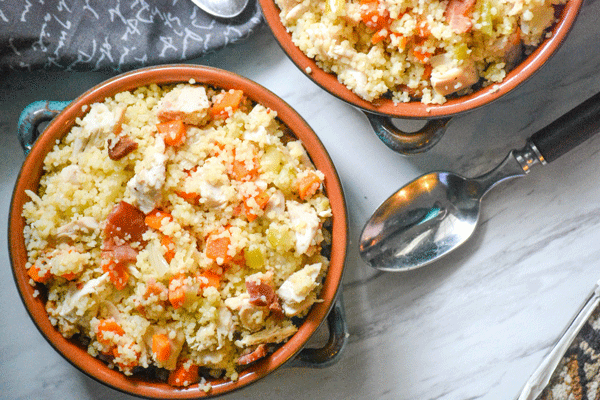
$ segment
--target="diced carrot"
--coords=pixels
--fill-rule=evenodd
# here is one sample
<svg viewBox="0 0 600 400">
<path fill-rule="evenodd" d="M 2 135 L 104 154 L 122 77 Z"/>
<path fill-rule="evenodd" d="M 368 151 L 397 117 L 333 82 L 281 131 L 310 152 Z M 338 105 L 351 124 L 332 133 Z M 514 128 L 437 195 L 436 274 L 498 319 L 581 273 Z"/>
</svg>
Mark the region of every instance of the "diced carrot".
<svg viewBox="0 0 600 400">
<path fill-rule="evenodd" d="M 303 200 L 310 197 L 314 195 L 320 187 L 321 181 L 319 177 L 316 173 L 311 171 L 311 172 L 303 176 L 297 180 L 296 185 L 300 198 Z"/>
<path fill-rule="evenodd" d="M 234 112 L 238 109 L 242 101 L 244 94 L 242 90 L 232 90 L 234 89 L 228 91 L 221 94 L 216 101 L 210 108 L 210 113 L 213 118 L 226 119 Z"/>
<path fill-rule="evenodd" d="M 244 208 L 244 206 L 243 202 L 238 204 L 234 207 L 234 208 L 232 212 L 233 216 L 235 217 L 240 216 Z"/>
<path fill-rule="evenodd" d="M 197 165 L 189 169 L 185 169 L 184 171 L 187 175 L 188 177 L 192 175 L 191 174 L 197 171 L 198 167 Z"/>
<path fill-rule="evenodd" d="M 171 214 L 165 211 L 158 209 L 153 209 L 150 213 L 146 215 L 144 221 L 146 225 L 154 229 L 159 230 L 162 226 L 162 220 L 166 218 L 170 221 L 174 220 Z"/>
<path fill-rule="evenodd" d="M 196 205 L 200 204 L 199 203 L 200 198 L 200 194 L 192 192 L 175 191 L 176 195 L 180 197 L 184 200 L 191 204 Z"/>
<path fill-rule="evenodd" d="M 156 125 L 159 133 L 163 135 L 165 144 L 172 146 L 179 146 L 185 143 L 186 137 L 186 128 L 184 123 L 180 120 L 172 120 L 174 121 L 161 122 Z"/>
<path fill-rule="evenodd" d="M 133 351 L 134 351 L 136 355 L 136 359 L 130 361 L 126 363 L 122 362 L 117 362 L 118 366 L 123 370 L 127 370 L 135 367 L 139 364 L 137 360 L 139 356 L 139 352 L 136 351 L 132 349 L 133 345 L 134 344 L 129 344 L 127 347 Z M 114 347 L 112 353 L 115 358 L 117 358 L 121 357 L 121 352 L 119 351 L 119 347 Z"/>
<path fill-rule="evenodd" d="M 71 281 L 77 278 L 78 274 L 76 273 L 70 272 L 72 273 L 66 273 L 60 276 L 62 277 L 70 281 Z"/>
<path fill-rule="evenodd" d="M 420 62 L 424 63 L 424 64 L 429 62 L 432 55 L 431 53 L 425 51 L 421 51 L 414 49 L 413 50 L 413 54 Z"/>
<path fill-rule="evenodd" d="M 219 289 L 221 279 L 221 275 L 209 270 L 207 270 L 202 272 L 197 275 L 197 279 L 201 289 L 211 286 Z M 202 278 L 206 278 L 206 281 Z"/>
<path fill-rule="evenodd" d="M 376 44 L 384 40 L 388 37 L 388 29 L 384 28 L 376 32 L 373 35 L 371 39 L 371 43 L 374 44 Z"/>
<path fill-rule="evenodd" d="M 419 37 L 424 38 L 428 38 L 431 34 L 431 32 L 428 24 L 426 20 L 422 20 L 418 22 L 416 29 L 417 29 L 416 33 Z"/>
<path fill-rule="evenodd" d="M 368 2 L 362 3 L 360 7 L 361 17 L 364 24 L 371 29 L 378 31 L 389 26 L 391 22 L 387 9 L 382 9 L 378 1 L 372 1 Z"/>
<path fill-rule="evenodd" d="M 186 366 L 187 362 L 181 362 L 174 371 L 170 373 L 168 378 L 167 383 L 172 386 L 179 387 L 189 386 L 198 382 L 200 378 L 199 375 L 199 369 L 198 365 L 192 364 Z"/>
<path fill-rule="evenodd" d="M 217 238 L 209 236 L 206 246 L 206 256 L 213 260 L 222 259 L 224 264 L 231 261 L 232 257 L 228 253 L 228 249 L 231 243 L 230 237 L 221 237 Z"/>
<path fill-rule="evenodd" d="M 259 164 L 256 153 L 253 157 L 252 161 L 248 163 L 247 161 L 236 158 L 234 153 L 234 158 L 231 167 L 231 175 L 235 180 L 242 181 L 247 181 L 255 179 L 258 176 Z"/>
<path fill-rule="evenodd" d="M 428 79 L 432 76 L 431 75 L 433 68 L 431 64 L 427 63 L 424 67 L 424 71 L 422 75 L 422 79 Z"/>
<path fill-rule="evenodd" d="M 169 301 L 174 308 L 177 309 L 183 306 L 186 300 L 186 287 L 184 281 L 186 279 L 185 274 L 181 273 L 174 276 L 170 279 L 168 291 L 168 295 Z"/>
<path fill-rule="evenodd" d="M 122 328 L 117 322 L 112 319 L 103 319 L 99 321 L 97 328 L 97 334 L 96 334 L 98 341 L 105 345 L 113 344 L 113 341 L 108 339 L 105 335 L 106 333 L 111 332 L 115 335 L 121 336 L 125 334 L 125 332 Z"/>
<path fill-rule="evenodd" d="M 33 279 L 35 282 L 42 283 L 47 283 L 52 276 L 50 269 L 45 270 L 40 276 L 41 269 L 35 265 L 34 265 L 28 269 L 28 274 L 32 280 Z"/>
<path fill-rule="evenodd" d="M 171 343 L 167 335 L 163 334 L 154 334 L 152 337 L 152 351 L 156 358 L 160 362 L 164 362 L 168 360 L 171 354 Z"/>
<path fill-rule="evenodd" d="M 218 150 L 215 150 L 215 156 L 217 156 L 221 154 L 226 148 L 227 147 L 223 144 L 219 142 L 216 142 L 214 143 Z"/>
<path fill-rule="evenodd" d="M 103 264 L 102 267 L 103 271 L 109 273 L 109 279 L 114 285 L 117 290 L 121 290 L 125 288 L 128 282 L 129 278 L 129 274 L 126 267 L 126 264 L 122 263 L 118 263 L 113 260 L 109 260 L 109 261 Z"/>
<path fill-rule="evenodd" d="M 147 285 L 145 295 L 144 293 L 144 298 L 148 299 L 151 295 L 153 295 L 160 296 L 166 289 L 161 283 L 157 283 L 154 281 L 149 281 Z"/>
<path fill-rule="evenodd" d="M 400 33 L 392 32 L 390 35 L 391 40 L 392 38 L 393 43 L 397 43 L 397 45 L 400 50 L 404 50 L 405 49 L 408 42 L 408 39 Z"/>
<path fill-rule="evenodd" d="M 169 264 L 174 257 L 175 256 L 175 252 L 173 243 L 172 239 L 169 236 L 165 235 L 161 238 L 161 244 L 166 250 L 164 257 Z"/>
<path fill-rule="evenodd" d="M 255 196 L 246 198 L 244 201 L 244 206 L 245 214 L 247 218 L 250 222 L 254 221 L 258 216 L 253 208 L 250 204 L 252 199 L 255 201 L 259 209 L 264 210 L 269 201 L 270 197 L 265 191 L 261 191 Z"/>
</svg>

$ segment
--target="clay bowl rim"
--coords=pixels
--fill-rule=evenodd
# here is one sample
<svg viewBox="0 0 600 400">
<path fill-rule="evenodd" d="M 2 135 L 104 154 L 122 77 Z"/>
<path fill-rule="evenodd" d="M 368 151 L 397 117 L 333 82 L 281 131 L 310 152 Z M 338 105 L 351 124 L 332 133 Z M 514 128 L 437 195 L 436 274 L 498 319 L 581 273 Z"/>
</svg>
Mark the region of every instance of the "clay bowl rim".
<svg viewBox="0 0 600 400">
<path fill-rule="evenodd" d="M 452 116 L 464 113 L 486 105 L 503 96 L 522 84 L 536 73 L 556 52 L 570 31 L 579 13 L 583 0 L 568 0 L 563 9 L 559 20 L 552 29 L 552 34 L 550 38 L 546 39 L 514 69 L 510 71 L 502 82 L 482 88 L 468 95 L 450 99 L 442 105 L 424 104 L 418 101 L 395 105 L 392 100 L 384 99 L 369 102 L 359 97 L 337 80 L 334 74 L 326 72 L 318 66 L 315 61 L 307 56 L 292 42 L 291 35 L 280 20 L 279 9 L 274 0 L 259 0 L 266 21 L 283 51 L 302 73 L 323 89 L 343 101 L 360 109 L 365 112 L 394 118 L 413 119 L 433 119 Z"/>
<path fill-rule="evenodd" d="M 302 350 L 309 339 L 326 318 L 335 301 L 341 283 L 347 249 L 348 233 L 347 211 L 342 185 L 330 156 L 319 138 L 302 117 L 283 100 L 259 84 L 234 73 L 216 68 L 198 65 L 179 64 L 164 66 L 143 68 L 122 74 L 107 80 L 93 87 L 75 99 L 55 117 L 35 143 L 23 164 L 14 187 L 9 217 L 8 241 L 12 272 L 20 297 L 36 327 L 53 348 L 75 367 L 94 379 L 114 389 L 140 397 L 185 399 L 216 396 L 233 392 L 259 380 L 280 367 Z M 184 389 L 174 388 L 164 383 L 153 383 L 134 377 L 128 377 L 117 371 L 109 369 L 105 363 L 87 354 L 86 350 L 64 338 L 50 322 L 41 299 L 33 296 L 35 288 L 29 285 L 25 265 L 27 259 L 23 232 L 24 220 L 21 216 L 23 205 L 29 200 L 24 191 L 28 189 L 36 192 L 42 172 L 43 160 L 57 139 L 66 134 L 77 118 L 85 114 L 81 106 L 98 101 L 122 91 L 154 83 L 164 84 L 188 81 L 193 78 L 197 82 L 227 89 L 232 88 L 241 89 L 253 100 L 276 111 L 279 117 L 304 144 L 316 167 L 326 175 L 326 190 L 331 203 L 333 218 L 332 235 L 333 239 L 329 269 L 320 296 L 325 301 L 315 304 L 295 335 L 268 357 L 258 362 L 242 372 L 236 382 L 220 380 L 212 381 L 212 390 L 206 393 L 195 385 Z"/>
</svg>

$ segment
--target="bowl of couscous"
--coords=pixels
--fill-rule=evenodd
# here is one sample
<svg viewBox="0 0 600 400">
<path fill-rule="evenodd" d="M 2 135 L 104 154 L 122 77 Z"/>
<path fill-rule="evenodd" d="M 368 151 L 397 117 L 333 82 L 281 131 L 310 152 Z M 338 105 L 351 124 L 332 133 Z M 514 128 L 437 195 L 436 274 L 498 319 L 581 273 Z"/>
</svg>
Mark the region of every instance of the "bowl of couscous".
<svg viewBox="0 0 600 400">
<path fill-rule="evenodd" d="M 582 4 L 581 0 L 438 0 L 426 2 L 415 0 L 260 0 L 265 18 L 284 51 L 301 71 L 325 90 L 365 112 L 378 136 L 392 149 L 407 154 L 425 151 L 438 141 L 452 116 L 487 104 L 509 92 L 526 80 L 544 64 L 562 43 L 574 22 Z M 429 122 L 417 133 L 405 133 L 392 124 L 392 118 L 425 119 Z"/>
<path fill-rule="evenodd" d="M 235 74 L 204 66 L 177 65 L 133 70 L 98 85 L 68 104 L 46 102 L 29 106 L 19 123 L 21 141 L 28 154 L 16 183 L 10 211 L 9 244 L 14 278 L 25 306 L 39 331 L 62 356 L 87 375 L 117 390 L 147 398 L 199 398 L 225 394 L 248 385 L 290 361 L 307 366 L 322 366 L 336 361 L 346 340 L 343 307 L 337 298 L 346 254 L 347 224 L 343 191 L 334 166 L 317 135 L 285 102 L 261 86 Z M 322 349 L 305 349 L 308 340 L 325 320 L 330 328 L 330 341 Z M 48 118 L 52 120 L 38 139 L 31 137 L 35 125 Z"/>
</svg>

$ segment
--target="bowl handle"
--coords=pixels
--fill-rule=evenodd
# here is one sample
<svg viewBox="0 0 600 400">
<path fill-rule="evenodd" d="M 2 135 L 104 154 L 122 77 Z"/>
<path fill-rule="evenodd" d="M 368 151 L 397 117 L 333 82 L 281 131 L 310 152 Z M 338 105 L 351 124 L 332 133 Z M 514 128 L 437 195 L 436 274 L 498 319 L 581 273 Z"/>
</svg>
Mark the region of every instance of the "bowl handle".
<svg viewBox="0 0 600 400">
<path fill-rule="evenodd" d="M 338 361 L 346 344 L 348 336 L 348 332 L 342 294 L 341 291 L 327 317 L 327 324 L 329 331 L 329 341 L 321 348 L 304 348 L 285 366 L 292 367 L 324 368 L 332 365 Z"/>
<path fill-rule="evenodd" d="M 377 136 L 391 149 L 399 153 L 406 155 L 411 155 L 427 151 L 431 148 L 438 142 L 445 132 L 448 124 L 453 117 L 445 117 L 427 120 L 426 124 L 420 129 L 414 132 L 405 132 L 394 125 L 390 117 L 372 113 L 364 112 Z"/>
<path fill-rule="evenodd" d="M 18 123 L 18 135 L 21 146 L 25 154 L 28 154 L 39 135 L 40 134 L 39 127 L 42 123 L 50 121 L 68 105 L 71 101 L 37 101 L 28 105 L 21 113 Z"/>
</svg>

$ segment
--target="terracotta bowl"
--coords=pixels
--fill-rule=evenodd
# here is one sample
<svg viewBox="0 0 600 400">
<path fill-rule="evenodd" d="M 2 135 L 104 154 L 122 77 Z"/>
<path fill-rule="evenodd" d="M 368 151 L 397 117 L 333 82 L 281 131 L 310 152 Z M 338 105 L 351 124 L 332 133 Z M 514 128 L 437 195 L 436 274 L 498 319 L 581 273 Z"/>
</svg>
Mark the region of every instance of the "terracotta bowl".
<svg viewBox="0 0 600 400">
<path fill-rule="evenodd" d="M 208 67 L 185 65 L 176 65 L 143 69 L 120 75 L 94 87 L 67 105 L 51 122 L 33 145 L 23 165 L 14 189 L 9 220 L 9 243 L 12 268 L 17 287 L 26 308 L 38 329 L 53 347 L 73 365 L 91 377 L 113 388 L 130 394 L 151 398 L 194 398 L 221 395 L 243 387 L 260 379 L 290 360 L 297 365 L 320 367 L 334 362 L 340 353 L 346 337 L 341 301 L 335 299 L 341 280 L 345 259 L 347 240 L 347 216 L 342 188 L 332 161 L 319 139 L 303 119 L 281 99 L 260 85 L 232 73 Z M 189 81 L 190 79 L 217 87 L 241 89 L 253 100 L 276 111 L 279 117 L 304 144 L 316 167 L 324 173 L 326 190 L 331 203 L 333 217 L 331 263 L 321 294 L 323 302 L 315 304 L 295 335 L 290 340 L 269 356 L 240 373 L 239 380 L 235 382 L 220 380 L 212 381 L 212 390 L 206 393 L 194 385 L 184 389 L 173 388 L 166 384 L 146 381 L 139 377 L 128 377 L 117 371 L 109 369 L 105 363 L 89 355 L 84 347 L 64 338 L 50 323 L 41 297 L 34 297 L 34 287 L 30 286 L 25 266 L 27 258 L 23 232 L 25 222 L 21 215 L 24 204 L 30 199 L 24 193 L 27 189 L 37 192 L 45 155 L 50 151 L 56 140 L 62 138 L 72 127 L 76 118 L 83 116 L 82 106 L 100 101 L 119 92 L 154 83 L 163 84 Z M 33 127 L 31 119 L 41 115 L 48 119 L 56 113 L 51 109 L 56 103 L 44 102 L 41 107 L 32 105 L 35 110 L 31 110 L 19 121 L 19 128 L 26 131 Z M 325 319 L 330 326 L 330 340 L 322 349 L 305 349 L 306 342 Z M 21 137 L 25 151 L 29 150 L 28 138 Z"/>
<path fill-rule="evenodd" d="M 333 95 L 363 111 L 368 118 L 375 132 L 386 145 L 396 151 L 405 154 L 419 153 L 428 150 L 441 138 L 451 117 L 488 104 L 511 91 L 532 76 L 556 51 L 567 35 L 576 19 L 583 0 L 569 0 L 562 10 L 558 21 L 552 29 L 552 35 L 510 72 L 501 83 L 482 88 L 468 95 L 451 99 L 442 105 L 427 105 L 417 101 L 395 105 L 392 100 L 386 99 L 369 102 L 359 97 L 337 80 L 337 76 L 320 69 L 313 59 L 306 56 L 292 41 L 291 35 L 282 23 L 279 16 L 280 10 L 274 0 L 259 0 L 266 20 L 283 50 L 300 70 L 318 85 Z M 429 122 L 418 132 L 404 132 L 391 123 L 393 118 L 414 119 L 424 119 Z"/>
</svg>

